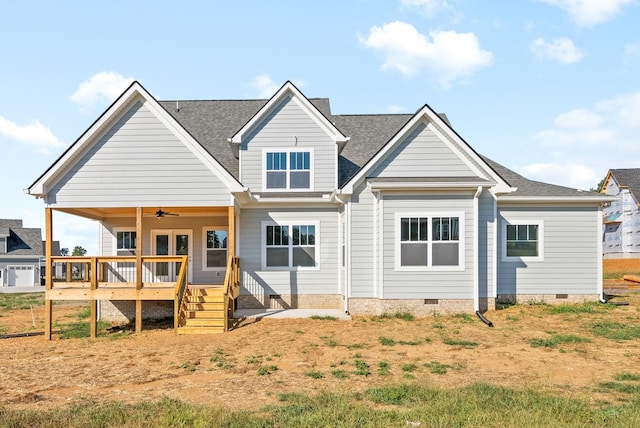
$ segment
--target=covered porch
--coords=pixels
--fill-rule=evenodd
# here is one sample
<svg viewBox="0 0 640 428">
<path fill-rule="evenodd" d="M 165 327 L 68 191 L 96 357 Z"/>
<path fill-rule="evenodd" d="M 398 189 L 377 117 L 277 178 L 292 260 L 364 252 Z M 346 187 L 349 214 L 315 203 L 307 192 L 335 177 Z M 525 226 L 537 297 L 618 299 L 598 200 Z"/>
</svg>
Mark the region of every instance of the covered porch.
<svg viewBox="0 0 640 428">
<path fill-rule="evenodd" d="M 228 318 L 233 315 L 234 299 L 239 295 L 239 259 L 235 256 L 236 211 L 234 206 L 224 207 L 114 208 L 60 209 L 60 211 L 100 221 L 103 225 L 113 221 L 130 224 L 137 238 L 131 255 L 112 255 L 75 257 L 71 256 L 53 257 L 52 250 L 54 225 L 52 208 L 45 208 L 46 259 L 45 290 L 45 339 L 51 340 L 54 300 L 81 300 L 90 302 L 90 336 L 95 337 L 97 333 L 98 301 L 135 301 L 135 332 L 142 332 L 143 310 L 143 301 L 173 301 L 174 329 L 188 325 L 191 318 L 198 318 L 198 327 L 203 325 L 203 319 L 214 315 L 211 308 L 214 306 L 222 331 L 228 330 Z M 160 228 L 163 220 L 158 217 L 159 210 L 181 219 L 170 224 L 184 225 L 214 217 L 218 224 L 224 224 L 225 232 L 224 253 L 219 251 L 214 254 L 216 263 L 224 265 L 212 273 L 224 276 L 219 280 L 203 283 L 201 275 L 197 284 L 190 281 L 193 252 L 193 245 L 190 241 L 197 231 L 193 230 L 184 238 L 189 240 L 188 251 L 173 251 L 165 255 L 160 255 L 151 239 L 151 230 Z M 216 304 L 210 306 L 208 301 L 215 295 Z"/>
</svg>

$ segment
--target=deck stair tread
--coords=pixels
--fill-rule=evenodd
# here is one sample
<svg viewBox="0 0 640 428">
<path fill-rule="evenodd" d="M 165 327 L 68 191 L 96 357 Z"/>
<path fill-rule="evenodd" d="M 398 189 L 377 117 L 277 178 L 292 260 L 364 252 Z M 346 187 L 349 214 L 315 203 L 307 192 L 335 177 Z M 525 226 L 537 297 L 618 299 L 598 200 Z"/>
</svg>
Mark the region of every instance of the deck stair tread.
<svg viewBox="0 0 640 428">
<path fill-rule="evenodd" d="M 200 334 L 219 333 L 224 332 L 226 314 L 223 290 L 219 287 L 213 288 L 198 288 L 189 288 L 185 296 L 186 302 L 186 310 L 184 314 L 184 325 L 178 328 L 178 334 Z"/>
</svg>

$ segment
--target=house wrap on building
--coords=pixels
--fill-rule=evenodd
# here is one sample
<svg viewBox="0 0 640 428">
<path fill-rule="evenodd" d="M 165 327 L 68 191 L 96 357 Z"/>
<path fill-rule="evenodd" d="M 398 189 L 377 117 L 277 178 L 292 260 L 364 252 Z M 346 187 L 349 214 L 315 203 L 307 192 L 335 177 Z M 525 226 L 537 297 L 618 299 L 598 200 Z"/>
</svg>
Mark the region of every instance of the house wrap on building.
<svg viewBox="0 0 640 428">
<path fill-rule="evenodd" d="M 603 249 L 605 258 L 640 258 L 640 169 L 635 168 L 627 169 L 610 169 L 602 184 L 601 193 L 618 198 L 614 201 L 605 204 L 603 211 L 604 221 Z"/>
</svg>

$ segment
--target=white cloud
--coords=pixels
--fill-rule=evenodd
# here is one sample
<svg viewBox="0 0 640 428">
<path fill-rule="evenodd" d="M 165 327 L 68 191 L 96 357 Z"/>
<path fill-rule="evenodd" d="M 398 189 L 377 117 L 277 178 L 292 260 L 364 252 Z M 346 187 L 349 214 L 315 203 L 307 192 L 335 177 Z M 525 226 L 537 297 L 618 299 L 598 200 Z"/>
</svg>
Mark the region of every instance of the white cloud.
<svg viewBox="0 0 640 428">
<path fill-rule="evenodd" d="M 587 190 L 596 186 L 596 185 L 602 177 L 592 168 L 584 165 L 567 163 L 534 163 L 521 168 L 523 175 L 531 179 L 544 181 L 552 176 L 554 181 L 559 182 L 568 187 Z"/>
<path fill-rule="evenodd" d="M 447 0 L 401 0 L 401 5 L 408 7 L 414 7 L 419 9 L 426 15 L 430 17 L 434 15 L 439 12 L 446 11 L 453 11 L 452 7 Z"/>
<path fill-rule="evenodd" d="M 538 0 L 550 5 L 558 7 L 568 13 L 574 22 L 580 26 L 591 26 L 605 22 L 610 20 L 620 13 L 623 7 L 634 3 L 634 0 Z"/>
<path fill-rule="evenodd" d="M 531 142 L 535 152 L 543 154 L 546 162 L 533 162 L 518 169 L 527 177 L 543 181 L 585 189 L 595 186 L 608 169 L 634 167 L 640 166 L 640 147 L 637 136 L 640 130 L 640 91 L 600 102 L 590 108 L 580 108 L 558 115 L 550 128 L 539 132 L 534 135 Z"/>
<path fill-rule="evenodd" d="M 268 74 L 263 74 L 255 77 L 250 86 L 257 90 L 260 98 L 271 98 L 280 87 L 280 85 L 276 84 L 271 78 Z"/>
<path fill-rule="evenodd" d="M 100 72 L 81 83 L 77 89 L 70 97 L 73 102 L 84 108 L 88 108 L 100 103 L 109 103 L 115 100 L 134 80 L 132 77 L 126 77 L 114 72 Z"/>
<path fill-rule="evenodd" d="M 568 64 L 575 63 L 581 60 L 584 56 L 580 49 L 577 48 L 569 38 L 564 37 L 556 39 L 551 42 L 547 42 L 541 38 L 534 40 L 531 45 L 532 52 L 537 56 L 541 58 L 549 58 L 564 64 Z"/>
<path fill-rule="evenodd" d="M 459 33 L 452 31 L 433 31 L 429 33 L 429 38 L 423 34 L 419 33 L 413 25 L 403 22 L 397 21 L 385 24 L 381 27 L 375 26 L 370 29 L 368 37 L 364 38 L 360 35 L 360 40 L 365 46 L 382 51 L 386 61 L 381 66 L 382 70 L 395 69 L 405 75 L 414 75 L 424 69 L 432 73 L 439 84 L 444 87 L 449 87 L 453 82 L 462 80 L 469 77 L 478 69 L 491 65 L 493 58 L 493 54 L 480 48 L 477 37 L 472 33 Z"/>
<path fill-rule="evenodd" d="M 53 149 L 58 149 L 66 145 L 51 132 L 50 128 L 35 120 L 25 125 L 19 125 L 1 116 L 0 117 L 0 133 L 11 139 L 36 147 L 39 152 L 44 153 L 48 153 Z"/>
</svg>

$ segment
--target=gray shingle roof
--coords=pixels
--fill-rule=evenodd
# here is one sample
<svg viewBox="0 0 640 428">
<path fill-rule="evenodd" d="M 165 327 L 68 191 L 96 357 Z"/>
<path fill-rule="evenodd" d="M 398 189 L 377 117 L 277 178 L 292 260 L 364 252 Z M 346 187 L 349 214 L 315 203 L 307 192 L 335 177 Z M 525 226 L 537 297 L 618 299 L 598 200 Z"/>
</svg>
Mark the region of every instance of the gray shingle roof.
<svg viewBox="0 0 640 428">
<path fill-rule="evenodd" d="M 0 229 L 4 230 L 8 230 L 7 249 L 6 255 L 31 256 L 42 256 L 42 234 L 40 228 L 22 228 L 22 220 L 8 219 L 0 219 Z"/>
<path fill-rule="evenodd" d="M 158 101 L 162 106 L 230 173 L 239 180 L 238 160 L 235 156 L 227 139 L 231 137 L 244 125 L 267 103 L 267 99 L 254 99 L 252 100 L 217 100 L 189 101 Z M 331 117 L 329 105 L 329 99 L 309 99 L 327 118 Z"/>
<path fill-rule="evenodd" d="M 244 125 L 267 103 L 266 99 L 247 100 L 159 101 L 162 106 L 229 172 L 238 180 L 238 161 L 227 139 L 234 135 Z M 314 106 L 345 135 L 351 138 L 339 155 L 338 174 L 338 183 L 340 188 L 352 177 L 412 118 L 413 114 L 331 115 L 329 100 L 325 98 L 308 99 Z M 517 191 L 508 196 L 547 197 L 569 197 L 592 196 L 599 194 L 536 181 L 530 180 L 486 157 L 481 157 L 489 166 L 513 187 L 517 187 Z M 448 125 L 446 116 L 440 115 Z"/>
<path fill-rule="evenodd" d="M 512 186 L 517 188 L 517 191 L 508 195 L 515 197 L 525 196 L 530 197 L 574 197 L 601 196 L 596 192 L 584 191 L 572 188 L 545 183 L 528 179 L 496 162 L 486 157 L 482 156 L 486 163 L 505 180 Z"/>
<path fill-rule="evenodd" d="M 410 119 L 414 115 L 404 114 L 379 114 L 375 115 L 333 115 L 333 123 L 342 133 L 351 138 L 339 156 L 339 177 L 338 181 L 340 188 L 395 135 Z"/>
<path fill-rule="evenodd" d="M 611 169 L 610 172 L 614 177 L 619 186 L 624 186 L 628 187 L 637 201 L 640 201 L 640 168 L 630 168 L 628 169 Z"/>
</svg>

